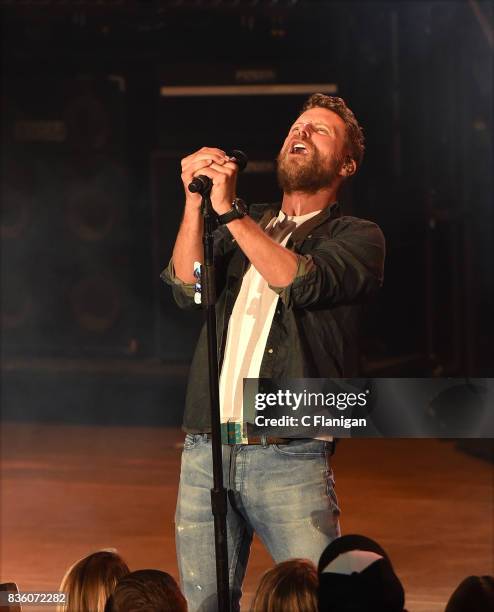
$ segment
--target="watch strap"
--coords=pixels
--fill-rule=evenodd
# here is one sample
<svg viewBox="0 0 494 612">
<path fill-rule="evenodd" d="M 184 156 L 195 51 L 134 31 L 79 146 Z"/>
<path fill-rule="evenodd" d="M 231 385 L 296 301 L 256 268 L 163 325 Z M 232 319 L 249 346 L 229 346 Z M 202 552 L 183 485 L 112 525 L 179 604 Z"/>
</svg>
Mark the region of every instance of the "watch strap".
<svg viewBox="0 0 494 612">
<path fill-rule="evenodd" d="M 218 216 L 218 222 L 223 225 L 228 223 L 233 220 L 242 218 L 247 215 L 247 210 L 241 212 L 237 206 L 237 202 L 241 203 L 242 207 L 246 206 L 244 202 L 239 198 L 235 198 L 232 204 L 232 209 L 226 213 Z"/>
</svg>

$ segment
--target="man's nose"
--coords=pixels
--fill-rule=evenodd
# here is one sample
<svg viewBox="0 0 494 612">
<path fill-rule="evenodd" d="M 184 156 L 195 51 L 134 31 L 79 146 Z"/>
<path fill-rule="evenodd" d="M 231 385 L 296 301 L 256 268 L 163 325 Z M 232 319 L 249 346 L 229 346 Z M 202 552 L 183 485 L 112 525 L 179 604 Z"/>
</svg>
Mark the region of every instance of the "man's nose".
<svg viewBox="0 0 494 612">
<path fill-rule="evenodd" d="M 312 130 L 312 124 L 310 123 L 302 123 L 299 127 L 299 135 L 304 137 L 307 138 L 309 137 Z"/>
</svg>

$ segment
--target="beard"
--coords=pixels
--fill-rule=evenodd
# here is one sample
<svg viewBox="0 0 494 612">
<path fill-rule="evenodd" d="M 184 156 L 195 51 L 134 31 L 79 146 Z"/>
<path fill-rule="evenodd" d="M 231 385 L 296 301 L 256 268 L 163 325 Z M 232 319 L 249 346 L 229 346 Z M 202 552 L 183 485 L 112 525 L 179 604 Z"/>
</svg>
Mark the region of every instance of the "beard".
<svg viewBox="0 0 494 612">
<path fill-rule="evenodd" d="M 294 192 L 301 192 L 309 194 L 314 194 L 322 189 L 330 187 L 338 177 L 338 171 L 343 161 L 338 157 L 323 157 L 319 151 L 314 147 L 309 148 L 307 144 L 308 153 L 305 155 L 301 154 L 295 155 L 290 154 L 288 148 L 284 151 L 282 150 L 277 158 L 277 175 L 278 183 L 283 192 L 290 194 Z"/>
</svg>

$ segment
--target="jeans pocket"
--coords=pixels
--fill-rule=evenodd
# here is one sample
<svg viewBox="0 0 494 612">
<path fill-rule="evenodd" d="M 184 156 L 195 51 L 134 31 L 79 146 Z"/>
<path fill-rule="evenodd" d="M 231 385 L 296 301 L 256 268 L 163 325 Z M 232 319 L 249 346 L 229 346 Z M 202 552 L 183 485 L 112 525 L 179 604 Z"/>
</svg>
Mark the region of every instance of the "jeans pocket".
<svg viewBox="0 0 494 612">
<path fill-rule="evenodd" d="M 184 442 L 183 450 L 190 450 L 194 448 L 198 445 L 201 438 L 200 434 L 193 434 L 187 433 Z"/>
<path fill-rule="evenodd" d="M 324 457 L 327 449 L 327 442 L 321 440 L 309 439 L 292 439 L 289 443 L 280 445 L 275 444 L 273 447 L 275 451 L 283 455 L 293 456 L 297 456 L 301 458 L 307 458 Z"/>
</svg>

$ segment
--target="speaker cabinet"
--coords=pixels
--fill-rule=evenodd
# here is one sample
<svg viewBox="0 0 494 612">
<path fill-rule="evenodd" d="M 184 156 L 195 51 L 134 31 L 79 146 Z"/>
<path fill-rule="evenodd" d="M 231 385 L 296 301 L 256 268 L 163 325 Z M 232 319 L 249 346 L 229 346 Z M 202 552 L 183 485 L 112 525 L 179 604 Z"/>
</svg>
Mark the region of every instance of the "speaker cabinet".
<svg viewBox="0 0 494 612">
<path fill-rule="evenodd" d="M 119 355 L 135 352 L 138 321 L 133 288 L 134 262 L 132 258 L 132 239 L 129 193 L 132 184 L 126 154 L 126 101 L 125 80 L 116 76 L 99 77 L 64 75 L 38 76 L 18 75 L 3 78 L 1 183 L 2 207 L 0 225 L 1 240 L 1 312 L 2 350 L 6 355 L 35 356 Z"/>
</svg>

